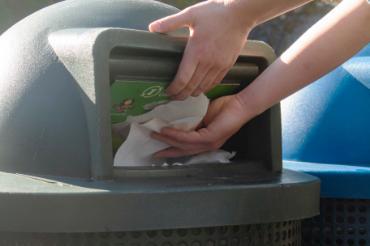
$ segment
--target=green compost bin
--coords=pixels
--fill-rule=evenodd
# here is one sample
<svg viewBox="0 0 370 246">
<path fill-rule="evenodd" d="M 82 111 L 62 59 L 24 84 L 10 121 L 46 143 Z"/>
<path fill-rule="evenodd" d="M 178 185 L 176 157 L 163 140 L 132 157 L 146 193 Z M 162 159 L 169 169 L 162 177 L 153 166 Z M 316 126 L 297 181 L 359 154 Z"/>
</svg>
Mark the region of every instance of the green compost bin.
<svg viewBox="0 0 370 246">
<path fill-rule="evenodd" d="M 69 0 L 45 8 L 19 22 L 0 37 L 0 213 L 0 245 L 193 245 L 300 245 L 301 220 L 318 214 L 319 184 L 317 179 L 305 174 L 282 169 L 280 110 L 277 104 L 243 127 L 223 148 L 238 151 L 231 164 L 225 165 L 205 164 L 185 166 L 126 168 L 113 166 L 111 123 L 111 84 L 116 80 L 165 81 L 170 82 L 176 72 L 187 38 L 181 34 L 163 35 L 146 32 L 150 21 L 178 12 L 176 8 L 155 1 L 131 0 Z M 235 64 L 222 83 L 239 83 L 238 90 L 246 86 L 274 60 L 272 48 L 261 42 L 249 41 Z"/>
</svg>

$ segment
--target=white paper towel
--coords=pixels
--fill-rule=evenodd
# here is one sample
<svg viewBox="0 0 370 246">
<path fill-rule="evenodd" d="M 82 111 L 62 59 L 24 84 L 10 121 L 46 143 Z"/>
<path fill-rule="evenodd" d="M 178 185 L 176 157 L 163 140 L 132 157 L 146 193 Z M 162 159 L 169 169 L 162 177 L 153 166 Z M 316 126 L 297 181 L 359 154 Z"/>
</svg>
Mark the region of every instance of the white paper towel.
<svg viewBox="0 0 370 246">
<path fill-rule="evenodd" d="M 203 94 L 197 97 L 190 97 L 183 101 L 172 101 L 166 104 L 158 106 L 151 111 L 145 114 L 133 117 L 129 117 L 126 122 L 113 125 L 113 131 L 120 134 L 122 138 L 127 139 L 119 148 L 114 158 L 114 166 L 144 166 L 161 165 L 165 162 L 162 160 L 156 160 L 152 158 L 153 154 L 170 146 L 150 137 L 152 131 L 160 132 L 163 127 L 171 127 L 183 130 L 190 130 L 194 129 L 200 124 L 208 109 L 209 101 L 207 97 Z M 225 163 L 232 157 L 228 152 L 212 152 L 191 158 L 186 164 L 194 164 L 198 162 L 204 162 L 204 158 L 215 160 Z"/>
</svg>

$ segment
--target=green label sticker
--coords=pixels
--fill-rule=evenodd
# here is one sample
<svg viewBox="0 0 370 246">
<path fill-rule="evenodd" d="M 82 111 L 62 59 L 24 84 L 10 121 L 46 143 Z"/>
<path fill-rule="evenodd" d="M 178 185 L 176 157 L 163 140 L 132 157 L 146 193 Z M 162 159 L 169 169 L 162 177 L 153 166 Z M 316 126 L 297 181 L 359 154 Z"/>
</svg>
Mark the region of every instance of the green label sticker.
<svg viewBox="0 0 370 246">
<path fill-rule="evenodd" d="M 149 98 L 154 97 L 160 95 L 160 94 L 163 90 L 163 86 L 162 86 L 156 85 L 158 86 L 152 86 L 144 90 L 142 94 L 140 95 L 145 98 Z"/>
<path fill-rule="evenodd" d="M 170 100 L 168 96 L 166 96 L 165 92 L 168 82 L 158 81 L 146 81 L 124 80 L 117 80 L 112 84 L 111 89 L 112 104 L 111 111 L 112 124 L 123 122 L 127 119 L 128 116 L 136 116 L 148 112 L 157 106 L 166 103 Z M 207 93 L 207 95 L 211 100 L 223 96 L 235 93 L 239 86 L 236 82 L 232 84 L 220 84 Z"/>
</svg>

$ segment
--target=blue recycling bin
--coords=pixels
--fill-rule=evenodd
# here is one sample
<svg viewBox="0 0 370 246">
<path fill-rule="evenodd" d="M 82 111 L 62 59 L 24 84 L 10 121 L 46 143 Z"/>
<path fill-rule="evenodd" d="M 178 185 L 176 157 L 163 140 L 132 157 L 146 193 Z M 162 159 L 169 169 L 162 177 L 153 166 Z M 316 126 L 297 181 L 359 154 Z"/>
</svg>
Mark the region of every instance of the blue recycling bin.
<svg viewBox="0 0 370 246">
<path fill-rule="evenodd" d="M 303 229 L 304 245 L 370 245 L 370 44 L 342 65 L 327 75 L 283 101 L 282 105 L 283 149 L 284 164 L 285 168 L 302 171 L 321 178 L 321 215 L 313 219 L 306 221 Z"/>
</svg>

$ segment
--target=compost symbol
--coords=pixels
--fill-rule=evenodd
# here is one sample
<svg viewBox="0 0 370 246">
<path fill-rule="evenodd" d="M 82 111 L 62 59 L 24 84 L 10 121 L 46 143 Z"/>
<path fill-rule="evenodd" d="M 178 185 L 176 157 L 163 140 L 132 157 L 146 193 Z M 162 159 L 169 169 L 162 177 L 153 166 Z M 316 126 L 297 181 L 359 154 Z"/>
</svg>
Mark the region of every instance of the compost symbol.
<svg viewBox="0 0 370 246">
<path fill-rule="evenodd" d="M 163 87 L 161 86 L 154 86 L 150 87 L 144 90 L 141 95 L 142 97 L 147 98 L 158 96 L 162 91 Z"/>
</svg>

